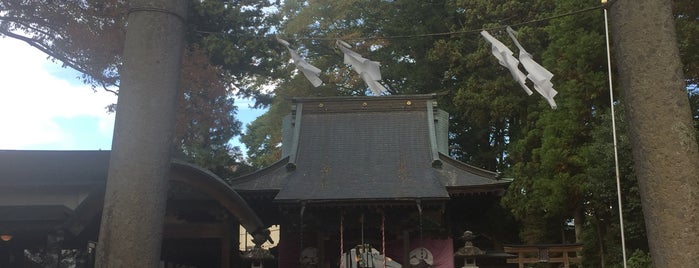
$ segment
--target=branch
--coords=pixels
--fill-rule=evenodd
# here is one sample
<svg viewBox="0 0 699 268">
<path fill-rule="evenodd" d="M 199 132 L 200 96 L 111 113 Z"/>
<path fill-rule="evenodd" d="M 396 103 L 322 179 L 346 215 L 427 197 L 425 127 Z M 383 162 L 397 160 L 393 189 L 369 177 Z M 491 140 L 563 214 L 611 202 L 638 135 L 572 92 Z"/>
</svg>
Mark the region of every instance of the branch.
<svg viewBox="0 0 699 268">
<path fill-rule="evenodd" d="M 37 27 L 31 25 L 35 24 L 36 25 L 42 26 L 48 29 L 55 31 L 56 33 L 60 32 L 61 27 L 55 27 L 55 25 L 42 20 L 38 21 L 15 17 L 0 16 L 0 21 L 5 21 L 18 24 L 23 26 L 27 28 L 38 32 L 47 36 L 53 36 L 48 32 Z"/>
<path fill-rule="evenodd" d="M 108 92 L 112 93 L 116 96 L 118 96 L 118 90 L 113 90 L 108 88 L 106 84 L 105 86 L 105 83 L 100 83 L 103 89 L 104 90 Z M 113 85 L 116 86 L 118 87 L 118 85 Z"/>
<path fill-rule="evenodd" d="M 95 78 L 96 76 L 92 75 L 88 70 L 82 67 L 76 62 L 72 60 L 66 56 L 54 53 L 47 47 L 33 39 L 8 31 L 4 29 L 0 29 L 0 33 L 12 38 L 22 41 L 52 57 L 60 61 L 65 65 L 91 77 Z M 106 87 L 110 86 L 119 86 L 115 83 L 106 83 L 100 80 L 94 79 L 94 81 L 105 89 L 106 91 L 114 93 L 116 96 L 117 92 Z"/>
<path fill-rule="evenodd" d="M 51 52 L 48 47 L 47 47 L 33 39 L 2 29 L 0 29 L 0 33 L 4 34 L 12 38 L 25 42 L 31 46 L 36 48 L 48 55 L 59 60 L 64 64 L 74 69 L 86 74 L 90 74 L 87 71 L 80 67 L 74 62 L 67 57 Z"/>
</svg>

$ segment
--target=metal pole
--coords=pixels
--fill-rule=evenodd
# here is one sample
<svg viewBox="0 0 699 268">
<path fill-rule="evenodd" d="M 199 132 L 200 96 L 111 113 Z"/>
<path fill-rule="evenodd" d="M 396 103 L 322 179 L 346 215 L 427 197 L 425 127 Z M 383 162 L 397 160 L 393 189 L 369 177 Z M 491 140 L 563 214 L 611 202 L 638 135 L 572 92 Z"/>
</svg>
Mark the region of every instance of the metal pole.
<svg viewBox="0 0 699 268">
<path fill-rule="evenodd" d="M 626 259 L 625 237 L 624 233 L 623 214 L 621 194 L 621 187 L 618 154 L 618 150 L 616 129 L 615 118 L 614 99 L 612 81 L 611 56 L 609 41 L 608 19 L 607 8 L 604 9 L 605 27 L 606 46 L 607 52 L 608 73 L 609 83 L 610 104 L 611 110 L 612 127 L 613 137 L 616 181 L 617 191 L 617 195 L 620 229 L 622 251 L 623 263 L 623 268 L 627 267 Z M 603 1 L 604 4 L 607 1 Z"/>
</svg>

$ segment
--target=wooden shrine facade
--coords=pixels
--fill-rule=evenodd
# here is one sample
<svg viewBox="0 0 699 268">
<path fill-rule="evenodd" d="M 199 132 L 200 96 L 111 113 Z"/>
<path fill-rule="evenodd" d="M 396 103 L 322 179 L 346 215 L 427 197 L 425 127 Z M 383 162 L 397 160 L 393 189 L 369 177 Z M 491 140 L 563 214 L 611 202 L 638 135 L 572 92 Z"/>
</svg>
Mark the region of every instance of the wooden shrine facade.
<svg viewBox="0 0 699 268">
<path fill-rule="evenodd" d="M 468 165 L 449 157 L 448 138 L 449 115 L 437 107 L 437 95 L 402 95 L 398 96 L 362 97 L 294 98 L 291 114 L 283 120 L 282 156 L 279 161 L 256 172 L 234 179 L 232 185 L 260 215 L 265 223 L 280 225 L 281 233 L 279 245 L 275 250 L 278 266 L 286 268 L 307 267 L 336 267 L 341 264 L 349 268 L 365 266 L 371 267 L 369 260 L 345 260 L 354 249 L 358 252 L 368 247 L 374 251 L 377 264 L 401 265 L 405 267 L 453 267 L 464 260 L 455 260 L 454 251 L 460 243 L 460 235 L 466 230 L 488 235 L 488 249 L 500 248 L 496 233 L 507 227 L 498 226 L 497 212 L 499 200 L 511 180 L 501 179 L 497 173 Z"/>
</svg>

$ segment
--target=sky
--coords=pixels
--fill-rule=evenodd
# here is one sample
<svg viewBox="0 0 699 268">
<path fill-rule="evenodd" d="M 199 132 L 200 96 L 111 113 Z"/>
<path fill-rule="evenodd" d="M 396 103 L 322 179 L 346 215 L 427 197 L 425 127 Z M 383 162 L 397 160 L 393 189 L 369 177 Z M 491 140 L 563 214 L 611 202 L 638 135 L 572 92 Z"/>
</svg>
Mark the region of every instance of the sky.
<svg viewBox="0 0 699 268">
<path fill-rule="evenodd" d="M 105 107 L 117 101 L 117 97 L 112 93 L 101 90 L 93 91 L 90 86 L 82 83 L 79 78 L 80 74 L 75 70 L 61 67 L 60 63 L 51 62 L 44 53 L 20 41 L 0 37 L 0 150 L 14 149 L 19 150 L 110 150 L 114 121 L 114 113 L 108 113 Z M 264 110 L 250 109 L 248 100 L 236 100 L 238 107 L 238 118 L 246 125 L 264 112 Z M 242 146 L 237 137 L 231 142 L 235 145 Z"/>
</svg>

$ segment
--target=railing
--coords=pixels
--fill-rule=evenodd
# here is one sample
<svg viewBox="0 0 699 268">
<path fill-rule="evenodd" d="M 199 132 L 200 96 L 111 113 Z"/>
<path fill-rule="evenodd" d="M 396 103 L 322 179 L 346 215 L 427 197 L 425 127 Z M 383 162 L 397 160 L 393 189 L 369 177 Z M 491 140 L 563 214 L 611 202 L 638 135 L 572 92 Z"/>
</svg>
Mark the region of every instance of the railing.
<svg viewBox="0 0 699 268">
<path fill-rule="evenodd" d="M 569 268 L 571 263 L 574 264 L 580 264 L 582 260 L 580 254 L 582 250 L 582 245 L 578 244 L 541 244 L 537 245 L 510 245 L 504 247 L 504 252 L 517 255 L 517 257 L 509 258 L 507 259 L 507 263 L 515 263 L 519 265 L 519 268 L 525 268 L 524 264 L 545 263 L 562 263 L 564 268 Z M 578 265 L 577 267 L 582 267 Z"/>
</svg>

